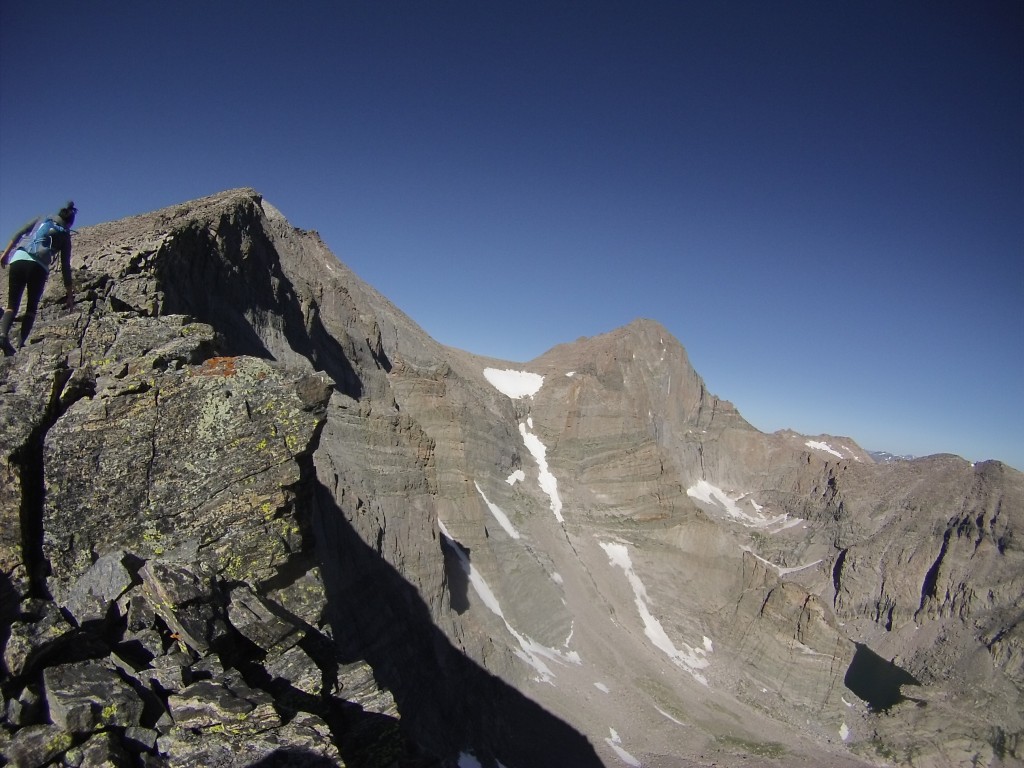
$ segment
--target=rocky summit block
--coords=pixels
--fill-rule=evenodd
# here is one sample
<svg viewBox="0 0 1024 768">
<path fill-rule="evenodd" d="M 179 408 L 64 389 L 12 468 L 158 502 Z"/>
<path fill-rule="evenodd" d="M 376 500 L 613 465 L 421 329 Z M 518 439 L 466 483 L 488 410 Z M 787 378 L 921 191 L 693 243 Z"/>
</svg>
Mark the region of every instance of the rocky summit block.
<svg viewBox="0 0 1024 768">
<path fill-rule="evenodd" d="M 304 377 L 255 358 L 214 358 L 201 365 L 174 371 L 130 375 L 91 398 L 75 403 L 46 435 L 43 459 L 47 468 L 44 552 L 51 566 L 50 587 L 59 603 L 97 559 L 113 551 L 129 552 L 142 561 L 176 552 L 185 559 L 198 558 L 223 579 L 258 583 L 273 576 L 288 559 L 302 550 L 302 527 L 294 512 L 295 493 L 302 490 L 303 470 L 297 458 L 308 453 L 310 444 L 320 425 L 328 388 L 321 386 L 321 403 L 302 401 L 299 392 Z"/>
<path fill-rule="evenodd" d="M 340 667 L 325 619 L 327 599 L 313 536 L 316 487 L 312 461 L 335 382 L 297 354 L 283 362 L 243 353 L 211 325 L 184 314 L 164 311 L 160 258 L 176 258 L 123 230 L 97 248 L 75 248 L 96 270 L 75 263 L 76 309 L 66 314 L 47 293 L 30 345 L 0 362 L 0 440 L 6 461 L 0 462 L 0 595 L 3 659 L 0 753 L 14 765 L 249 765 L 263 761 L 345 765 L 340 749 L 359 756 L 380 739 L 412 765 L 432 764 L 396 727 L 397 711 L 364 719 L 362 707 L 339 696 L 352 672 Z M 195 220 L 188 215 L 157 238 L 192 242 Z M 360 696 L 391 700 L 358 671 Z"/>
</svg>

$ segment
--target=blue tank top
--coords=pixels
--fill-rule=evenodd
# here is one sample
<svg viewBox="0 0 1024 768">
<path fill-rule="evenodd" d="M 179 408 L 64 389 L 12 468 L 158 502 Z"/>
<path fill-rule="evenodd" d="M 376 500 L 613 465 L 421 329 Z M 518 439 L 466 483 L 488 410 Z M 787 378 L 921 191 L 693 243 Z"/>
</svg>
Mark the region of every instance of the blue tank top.
<svg viewBox="0 0 1024 768">
<path fill-rule="evenodd" d="M 31 260 L 38 264 L 48 271 L 55 253 L 63 248 L 61 240 L 68 234 L 68 229 L 48 217 L 38 224 L 28 245 L 19 248 L 11 255 L 10 262 Z"/>
</svg>

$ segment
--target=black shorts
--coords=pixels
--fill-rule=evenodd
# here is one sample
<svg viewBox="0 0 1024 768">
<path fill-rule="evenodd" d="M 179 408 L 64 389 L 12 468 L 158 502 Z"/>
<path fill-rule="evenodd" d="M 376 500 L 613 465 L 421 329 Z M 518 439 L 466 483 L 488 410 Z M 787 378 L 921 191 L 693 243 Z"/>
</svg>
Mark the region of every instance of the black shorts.
<svg viewBox="0 0 1024 768">
<path fill-rule="evenodd" d="M 27 260 L 19 260 L 8 263 L 9 276 L 9 301 L 6 309 L 17 312 L 23 295 L 27 291 L 27 298 L 26 313 L 36 313 L 41 299 L 48 275 L 47 270 L 36 262 Z"/>
</svg>

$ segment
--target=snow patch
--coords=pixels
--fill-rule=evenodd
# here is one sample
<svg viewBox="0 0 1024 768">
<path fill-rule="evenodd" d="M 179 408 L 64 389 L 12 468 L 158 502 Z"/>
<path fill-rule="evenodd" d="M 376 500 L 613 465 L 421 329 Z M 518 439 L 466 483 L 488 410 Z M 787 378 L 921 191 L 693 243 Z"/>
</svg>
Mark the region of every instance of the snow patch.
<svg viewBox="0 0 1024 768">
<path fill-rule="evenodd" d="M 628 550 L 624 544 L 599 542 L 607 554 L 612 565 L 623 569 L 635 595 L 635 602 L 645 627 L 645 634 L 654 645 L 668 655 L 673 662 L 687 671 L 701 684 L 708 686 L 707 678 L 698 671 L 709 666 L 705 649 L 694 649 L 683 642 L 683 650 L 677 649 L 659 621 L 650 611 L 646 589 L 639 577 L 633 569 Z"/>
<path fill-rule="evenodd" d="M 486 367 L 483 372 L 486 379 L 498 390 L 512 399 L 532 398 L 541 387 L 543 383 L 544 377 L 535 373 L 507 369 L 501 370 Z"/>
<path fill-rule="evenodd" d="M 557 584 L 562 585 L 564 582 L 563 577 L 559 573 L 555 572 L 551 574 L 551 579 Z"/>
<path fill-rule="evenodd" d="M 610 728 L 610 738 L 606 738 L 605 741 L 624 763 L 635 768 L 640 768 L 642 763 L 620 746 L 621 740 L 615 729 Z"/>
<path fill-rule="evenodd" d="M 608 686 L 603 683 L 599 682 L 595 682 L 594 685 L 596 688 L 604 693 L 610 693 Z"/>
<path fill-rule="evenodd" d="M 839 730 L 839 734 L 841 738 L 844 742 L 848 740 L 850 736 L 850 729 L 844 721 L 841 726 Z"/>
<path fill-rule="evenodd" d="M 468 576 L 471 585 L 484 604 L 490 611 L 503 620 L 506 628 L 519 644 L 520 648 L 515 655 L 529 665 L 537 672 L 539 681 L 553 684 L 554 674 L 545 661 L 554 661 L 564 664 L 580 665 L 582 660 L 576 651 L 566 653 L 542 645 L 517 631 L 503 614 L 499 601 L 477 569 L 472 565 L 463 548 L 449 532 L 441 519 L 437 520 L 442 534 L 449 542 L 463 570 Z"/>
<path fill-rule="evenodd" d="M 510 486 L 514 486 L 516 482 L 524 482 L 526 477 L 524 471 L 520 469 L 515 471 L 509 475 L 506 481 Z"/>
<path fill-rule="evenodd" d="M 752 548 L 746 545 L 740 545 L 741 551 L 748 552 L 761 562 L 775 570 L 781 576 L 807 569 L 821 563 L 822 558 L 804 565 L 793 567 L 786 567 L 780 566 L 760 556 L 754 552 Z"/>
<path fill-rule="evenodd" d="M 844 455 L 834 449 L 828 444 L 824 442 L 808 440 L 805 444 L 809 448 L 829 453 L 838 457 L 839 458 L 844 458 Z"/>
<path fill-rule="evenodd" d="M 501 526 L 512 539 L 519 539 L 520 535 L 504 512 L 496 505 L 491 502 L 486 496 L 478 483 L 475 482 L 475 487 L 492 514 Z"/>
<path fill-rule="evenodd" d="M 841 447 L 844 451 L 848 452 L 851 458 L 856 462 L 862 463 L 862 459 L 857 455 L 853 448 L 847 445 L 842 445 Z"/>
<path fill-rule="evenodd" d="M 658 712 L 671 721 L 679 725 L 686 725 L 684 723 L 658 707 L 654 707 Z"/>
<path fill-rule="evenodd" d="M 703 638 L 703 642 L 706 652 L 713 652 L 713 641 L 709 637 L 705 636 Z"/>
<path fill-rule="evenodd" d="M 550 498 L 550 506 L 559 523 L 563 523 L 564 519 L 561 513 L 562 503 L 557 490 L 557 478 L 550 472 L 546 459 L 546 448 L 536 435 L 528 431 L 527 426 L 532 429 L 532 419 L 526 423 L 519 425 L 521 435 L 525 445 L 537 462 L 539 470 L 539 484 L 541 488 Z"/>
<path fill-rule="evenodd" d="M 482 764 L 477 759 L 474 755 L 463 751 L 459 756 L 458 764 L 458 768 L 482 768 Z"/>
<path fill-rule="evenodd" d="M 799 650 L 802 655 L 826 656 L 827 655 L 814 650 L 796 639 L 793 639 L 789 641 L 794 649 Z"/>
<path fill-rule="evenodd" d="M 700 501 L 727 515 L 731 519 L 747 527 L 766 529 L 779 526 L 771 533 L 775 533 L 798 524 L 803 521 L 798 518 L 791 519 L 786 513 L 772 517 L 766 516 L 762 513 L 763 507 L 754 502 L 746 493 L 733 498 L 724 491 L 703 479 L 687 489 L 687 495 Z M 738 502 L 745 500 L 749 502 L 753 511 L 748 513 Z"/>
<path fill-rule="evenodd" d="M 794 517 L 794 518 L 788 520 L 772 530 L 769 533 L 775 534 L 787 529 L 800 525 L 805 522 L 803 519 Z M 807 529 L 807 526 L 803 524 L 803 528 Z"/>
<path fill-rule="evenodd" d="M 575 376 L 575 371 L 570 371 L 569 373 L 568 371 L 565 375 L 570 378 Z"/>
</svg>

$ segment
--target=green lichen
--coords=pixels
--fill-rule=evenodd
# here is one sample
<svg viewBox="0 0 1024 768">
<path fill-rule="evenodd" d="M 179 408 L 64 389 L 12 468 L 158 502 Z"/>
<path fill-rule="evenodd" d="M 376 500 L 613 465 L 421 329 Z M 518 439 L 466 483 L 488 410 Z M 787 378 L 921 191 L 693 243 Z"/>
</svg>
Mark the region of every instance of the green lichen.
<svg viewBox="0 0 1024 768">
<path fill-rule="evenodd" d="M 219 570 L 228 580 L 241 582 L 248 580 L 252 574 L 252 570 L 253 562 L 240 554 L 226 555 L 221 561 Z"/>
<path fill-rule="evenodd" d="M 219 394 L 205 398 L 200 405 L 199 415 L 196 424 L 196 433 L 201 439 L 208 440 L 222 433 L 226 424 L 230 424 L 233 414 L 230 399 Z"/>
<path fill-rule="evenodd" d="M 149 546 L 151 552 L 156 556 L 164 555 L 165 549 L 162 544 L 163 536 L 155 529 L 150 527 L 142 531 L 142 541 Z"/>
<path fill-rule="evenodd" d="M 289 517 L 283 516 L 274 521 L 279 535 L 286 543 L 290 538 L 301 535 L 301 529 L 293 519 Z"/>
<path fill-rule="evenodd" d="M 48 740 L 44 747 L 44 751 L 48 754 L 55 755 L 66 751 L 71 748 L 73 741 L 71 734 L 62 732 L 55 735 Z"/>
</svg>

